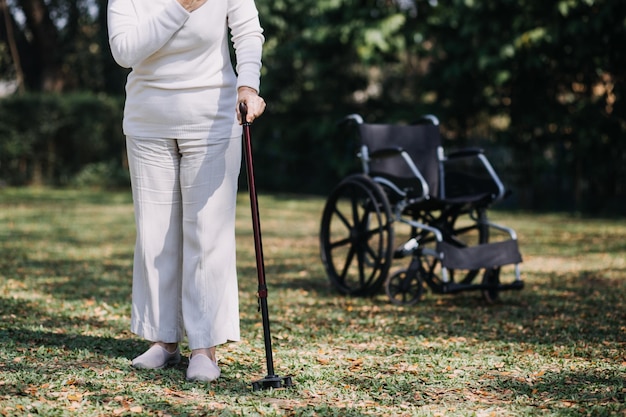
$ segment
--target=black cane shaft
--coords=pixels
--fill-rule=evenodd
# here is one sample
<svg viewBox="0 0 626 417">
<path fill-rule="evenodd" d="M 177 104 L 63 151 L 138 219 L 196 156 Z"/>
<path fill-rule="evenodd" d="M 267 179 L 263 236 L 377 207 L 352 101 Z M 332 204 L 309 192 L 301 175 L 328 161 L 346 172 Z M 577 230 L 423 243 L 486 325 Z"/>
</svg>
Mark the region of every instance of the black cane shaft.
<svg viewBox="0 0 626 417">
<path fill-rule="evenodd" d="M 266 360 L 267 372 L 268 376 L 275 376 L 273 358 L 273 354 L 271 342 L 270 326 L 269 319 L 267 302 L 267 298 L 259 298 L 261 309 L 264 335 L 264 339 L 266 355 Z"/>
<path fill-rule="evenodd" d="M 254 169 L 252 157 L 252 147 L 250 129 L 250 124 L 245 120 L 246 114 L 246 109 L 244 104 L 240 108 L 243 125 L 244 149 L 249 192 L 250 196 L 250 203 L 252 215 L 253 231 L 255 247 L 257 269 L 258 281 L 258 293 L 263 326 L 268 376 L 275 376 L 274 370 L 269 317 L 267 301 L 267 288 L 266 284 L 262 243 L 258 202 L 254 174 Z"/>
</svg>

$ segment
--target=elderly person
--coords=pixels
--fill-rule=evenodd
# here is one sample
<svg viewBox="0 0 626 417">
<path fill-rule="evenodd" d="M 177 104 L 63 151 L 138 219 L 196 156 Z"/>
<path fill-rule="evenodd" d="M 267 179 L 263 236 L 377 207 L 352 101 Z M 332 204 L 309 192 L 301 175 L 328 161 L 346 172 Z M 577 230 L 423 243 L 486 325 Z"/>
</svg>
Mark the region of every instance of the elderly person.
<svg viewBox="0 0 626 417">
<path fill-rule="evenodd" d="M 131 69 L 127 80 L 123 127 L 126 138 L 137 234 L 134 258 L 132 297 L 131 331 L 152 343 L 150 348 L 131 362 L 134 368 L 155 369 L 178 363 L 181 357 L 179 344 L 186 335 L 191 354 L 187 371 L 187 380 L 212 381 L 220 376 L 215 353 L 215 346 L 240 339 L 235 249 L 235 205 L 241 158 L 241 116 L 238 112 L 238 103 L 247 105 L 247 121 L 251 122 L 263 113 L 266 104 L 258 94 L 259 89 L 262 47 L 264 40 L 254 0 L 109 0 L 108 9 L 109 41 L 113 57 L 120 66 Z M 232 66 L 229 50 L 229 36 L 235 52 L 236 66 Z"/>
</svg>

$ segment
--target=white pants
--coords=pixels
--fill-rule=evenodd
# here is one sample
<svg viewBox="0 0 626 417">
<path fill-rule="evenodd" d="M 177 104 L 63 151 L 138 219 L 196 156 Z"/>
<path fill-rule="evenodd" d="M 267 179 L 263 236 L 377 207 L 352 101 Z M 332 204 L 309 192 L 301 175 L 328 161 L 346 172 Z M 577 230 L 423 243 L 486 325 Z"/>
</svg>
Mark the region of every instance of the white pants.
<svg viewBox="0 0 626 417">
<path fill-rule="evenodd" d="M 135 213 L 137 236 L 134 259 L 132 298 L 131 331 L 148 340 L 170 343 L 181 342 L 186 333 L 190 349 L 206 348 L 240 339 L 235 240 L 235 209 L 238 179 L 241 162 L 241 138 L 190 140 L 127 137 L 127 148 Z"/>
</svg>

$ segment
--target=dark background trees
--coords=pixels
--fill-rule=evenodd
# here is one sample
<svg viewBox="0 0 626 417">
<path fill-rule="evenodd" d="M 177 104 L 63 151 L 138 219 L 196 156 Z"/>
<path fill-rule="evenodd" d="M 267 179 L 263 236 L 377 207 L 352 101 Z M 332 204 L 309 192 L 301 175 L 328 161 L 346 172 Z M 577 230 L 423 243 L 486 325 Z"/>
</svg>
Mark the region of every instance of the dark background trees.
<svg viewBox="0 0 626 417">
<path fill-rule="evenodd" d="M 259 145 L 255 147 L 261 189 L 326 194 L 333 184 L 355 166 L 352 136 L 338 129 L 336 122 L 348 113 L 359 112 L 368 121 L 408 123 L 422 113 L 434 113 L 440 118 L 447 148 L 479 144 L 487 149 L 489 157 L 515 193 L 510 203 L 526 209 L 550 209 L 621 214 L 626 201 L 626 164 L 624 88 L 626 29 L 626 3 L 621 0 L 450 0 L 443 2 L 416 0 L 257 0 L 266 36 L 262 92 L 268 103 L 267 114 L 254 124 Z M 111 60 L 106 37 L 106 0 L 0 0 L 8 3 L 0 21 L 0 81 L 15 90 L 15 80 L 23 80 L 23 87 L 0 101 L 0 180 L 13 184 L 39 182 L 58 184 L 91 172 L 111 172 L 97 167 L 123 166 L 123 139 L 120 131 L 99 126 L 98 117 L 108 125 L 120 114 L 111 103 L 121 103 L 126 73 Z M 14 112 L 15 107 L 36 110 L 46 130 L 16 120 L 25 112 Z M 41 107 L 41 96 L 52 93 L 57 101 L 82 102 L 82 106 L 56 103 Z M 81 143 L 69 131 L 88 136 Z M 49 121 L 43 108 L 63 109 L 49 114 Z M 86 92 L 96 104 L 86 106 Z"/>
</svg>

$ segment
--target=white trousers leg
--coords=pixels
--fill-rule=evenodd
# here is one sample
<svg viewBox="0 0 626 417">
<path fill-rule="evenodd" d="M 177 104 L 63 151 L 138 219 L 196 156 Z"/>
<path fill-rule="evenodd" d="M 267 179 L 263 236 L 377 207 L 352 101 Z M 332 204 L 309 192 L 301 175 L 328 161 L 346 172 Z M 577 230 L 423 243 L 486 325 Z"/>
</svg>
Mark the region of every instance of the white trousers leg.
<svg viewBox="0 0 626 417">
<path fill-rule="evenodd" d="M 190 349 L 206 348 L 240 339 L 235 249 L 235 208 L 238 178 L 241 161 L 241 137 L 219 140 L 182 140 L 127 137 L 127 147 L 135 212 L 137 235 L 134 260 L 131 323 L 131 331 L 148 340 L 170 343 L 179 342 L 187 335 Z"/>
</svg>

